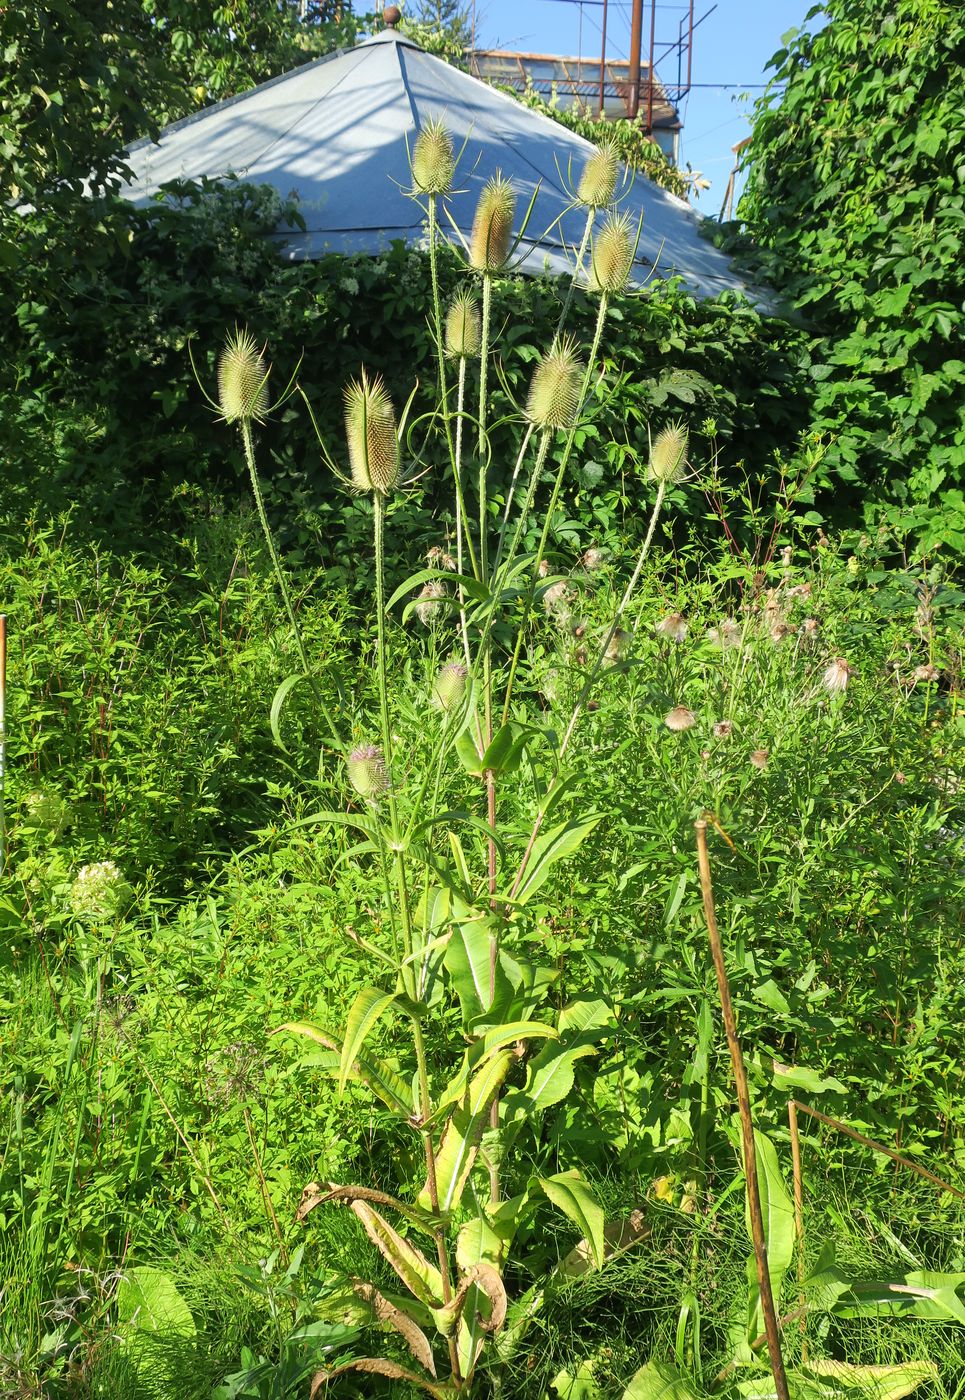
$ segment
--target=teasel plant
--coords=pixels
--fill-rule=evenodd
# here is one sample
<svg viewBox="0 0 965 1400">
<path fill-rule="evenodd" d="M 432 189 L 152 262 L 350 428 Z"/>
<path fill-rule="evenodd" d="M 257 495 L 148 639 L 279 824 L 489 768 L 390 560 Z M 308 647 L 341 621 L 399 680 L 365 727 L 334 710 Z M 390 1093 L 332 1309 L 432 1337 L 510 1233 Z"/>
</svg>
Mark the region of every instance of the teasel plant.
<svg viewBox="0 0 965 1400">
<path fill-rule="evenodd" d="M 355 999 L 341 1028 L 289 1020 L 275 1030 L 313 1043 L 313 1063 L 344 1091 L 362 1085 L 417 1146 L 418 1181 L 404 1171 L 395 1192 L 379 1184 L 320 1181 L 306 1185 L 297 1218 L 305 1223 L 317 1208 L 350 1209 L 393 1276 L 394 1286 L 334 1275 L 328 1309 L 395 1335 L 386 1355 L 352 1356 L 317 1372 L 313 1395 L 350 1373 L 405 1381 L 436 1397 L 469 1396 L 483 1367 L 496 1378 L 543 1304 L 544 1282 L 510 1300 L 504 1279 L 515 1241 L 541 1209 L 556 1208 L 578 1232 L 579 1268 L 603 1268 L 609 1256 L 640 1243 L 627 1221 L 604 1226 L 604 1211 L 579 1170 L 516 1170 L 531 1126 L 573 1092 L 575 1066 L 616 1034 L 617 1011 L 602 993 L 557 997 L 561 968 L 542 966 L 516 934 L 561 863 L 575 854 L 604 818 L 595 808 L 577 810 L 579 775 L 566 759 L 600 672 L 619 675 L 613 644 L 639 580 L 667 494 L 687 474 L 687 428 L 670 424 L 652 442 L 646 471 L 655 493 L 644 543 L 606 637 L 600 640 L 563 730 L 548 742 L 545 724 L 529 722 L 515 683 L 540 596 L 560 581 L 540 572 L 568 470 L 599 389 L 599 354 L 610 301 L 629 284 L 640 227 L 605 207 L 610 168 L 581 180 L 590 221 L 575 271 L 598 304 L 592 341 L 583 348 L 563 325 L 534 365 L 525 401 L 515 407 L 519 445 L 498 519 L 492 520 L 488 498 L 491 283 L 509 269 L 522 233 L 514 231 L 516 198 L 501 176 L 485 185 L 465 252 L 465 283 L 444 308 L 434 247 L 457 165 L 454 144 L 440 124 L 426 124 L 412 148 L 412 194 L 425 201 L 430 229 L 431 308 L 438 401 L 432 414 L 413 417 L 414 393 L 398 416 L 387 385 L 365 368 L 344 388 L 344 447 L 332 452 L 319 436 L 323 458 L 347 490 L 367 496 L 373 510 L 376 716 L 372 730 L 344 743 L 343 789 L 302 822 L 352 834 L 350 859 L 378 867 L 383 905 L 370 930 L 348 934 L 377 970 Z M 441 444 L 453 477 L 457 526 L 455 567 L 421 568 L 385 597 L 386 517 Z M 425 696 L 427 758 L 413 763 L 396 737 L 407 721 L 389 678 L 389 618 L 400 605 L 402 623 L 415 613 L 427 583 L 451 590 L 432 602 L 457 621 L 453 655 L 442 654 Z M 245 412 L 223 417 L 241 426 L 248 456 L 252 425 L 268 413 L 267 362 L 248 337 Z M 498 799 L 523 766 L 537 779 L 533 818 L 502 818 Z M 465 471 L 468 437 L 475 440 L 478 474 L 472 513 Z M 378 1039 L 393 1022 L 404 1059 L 381 1054 Z M 546 509 L 537 509 L 544 471 L 552 456 L 555 466 Z M 475 365 L 479 398 L 472 403 L 470 371 Z M 432 645 L 448 631 L 433 620 Z"/>
</svg>

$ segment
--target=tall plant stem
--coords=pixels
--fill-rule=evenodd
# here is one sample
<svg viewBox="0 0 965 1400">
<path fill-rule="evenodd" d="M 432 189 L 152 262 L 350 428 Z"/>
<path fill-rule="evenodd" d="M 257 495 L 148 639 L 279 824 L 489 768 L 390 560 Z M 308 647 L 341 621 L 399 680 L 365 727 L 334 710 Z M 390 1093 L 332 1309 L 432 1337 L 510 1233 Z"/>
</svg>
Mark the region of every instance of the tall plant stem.
<svg viewBox="0 0 965 1400">
<path fill-rule="evenodd" d="M 478 454 L 479 458 L 478 479 L 479 511 L 479 576 L 482 582 L 488 582 L 487 509 L 487 482 L 486 433 L 489 347 L 491 310 L 492 277 L 484 272 L 482 280 L 483 285 L 480 350 L 480 370 L 478 432 Z"/>
<path fill-rule="evenodd" d="M 466 357 L 460 355 L 458 369 L 457 408 L 453 466 L 456 491 L 456 530 L 457 570 L 460 575 L 464 573 L 463 551 L 467 520 L 463 496 L 462 469 L 463 419 L 465 397 Z M 471 663 L 471 655 L 466 614 L 464 589 L 461 581 L 458 588 L 460 628 L 467 668 Z M 476 574 L 475 563 L 473 559 L 473 570 Z"/>
<path fill-rule="evenodd" d="M 805 1238 L 803 1200 L 803 1182 L 800 1143 L 796 1103 L 792 1098 L 788 1103 L 788 1114 L 792 1159 L 794 1216 L 797 1262 L 798 1298 L 801 1314 L 799 1326 L 801 1337 L 801 1364 L 807 1361 L 807 1310 L 804 1290 L 805 1268 Z"/>
<path fill-rule="evenodd" d="M 731 1058 L 739 1109 L 749 1214 L 769 1359 L 778 1400 L 790 1400 L 779 1329 L 769 1272 L 757 1169 L 755 1140 L 747 1081 L 721 941 L 716 918 L 708 850 L 706 821 L 698 820 L 694 825 L 703 905 L 717 981 L 722 1014 Z"/>
<path fill-rule="evenodd" d="M 410 959 L 414 950 L 410 901 L 404 861 L 392 767 L 393 745 L 388 698 L 386 655 L 384 560 L 384 519 L 385 503 L 382 494 L 376 491 L 373 495 L 377 638 L 377 684 L 379 696 L 381 737 L 384 759 L 389 778 L 387 795 L 392 841 L 392 855 L 403 934 L 403 944 L 406 960 Z M 415 968 L 407 961 L 401 975 L 405 991 L 414 998 Z"/>
<path fill-rule="evenodd" d="M 566 295 L 557 326 L 557 336 L 562 331 L 572 300 L 573 294 L 582 266 L 591 235 L 593 225 L 597 211 L 595 207 L 590 207 L 587 212 L 587 216 L 582 239 L 573 273 L 569 283 Z"/>
<path fill-rule="evenodd" d="M 545 517 L 528 590 L 524 602 L 523 614 L 517 634 L 506 690 L 503 708 L 503 722 L 507 722 L 515 679 L 539 575 L 539 564 L 544 555 L 554 515 L 558 504 L 566 469 L 573 449 L 580 420 L 580 415 L 590 387 L 604 327 L 609 298 L 605 293 L 601 295 L 594 335 L 579 398 L 580 408 L 569 431 L 558 469 L 549 505 Z M 511 549 L 508 563 L 512 560 L 513 553 Z"/>
<path fill-rule="evenodd" d="M 7 619 L 5 614 L 0 614 L 0 873 L 3 869 L 6 849 L 5 806 L 4 799 L 5 779 L 6 741 L 5 722 L 6 700 L 7 636 Z"/>
<path fill-rule="evenodd" d="M 252 429 L 250 420 L 242 418 L 240 425 L 245 455 L 261 526 L 285 609 L 294 637 L 303 670 L 311 686 L 319 709 L 328 727 L 335 747 L 342 747 L 334 720 L 322 694 L 308 658 L 283 569 L 275 547 L 272 532 L 268 521 L 256 467 Z"/>
<path fill-rule="evenodd" d="M 578 696 L 559 747 L 557 773 L 548 785 L 542 808 L 535 820 L 511 889 L 511 897 L 515 896 L 525 875 L 534 846 L 542 826 L 547 803 L 559 782 L 562 772 L 561 764 L 571 742 L 584 706 L 605 659 L 607 651 L 638 583 L 654 534 L 666 491 L 666 483 L 659 483 L 647 533 L 633 573 L 617 609 L 611 626 L 598 651 L 594 663 Z"/>
</svg>

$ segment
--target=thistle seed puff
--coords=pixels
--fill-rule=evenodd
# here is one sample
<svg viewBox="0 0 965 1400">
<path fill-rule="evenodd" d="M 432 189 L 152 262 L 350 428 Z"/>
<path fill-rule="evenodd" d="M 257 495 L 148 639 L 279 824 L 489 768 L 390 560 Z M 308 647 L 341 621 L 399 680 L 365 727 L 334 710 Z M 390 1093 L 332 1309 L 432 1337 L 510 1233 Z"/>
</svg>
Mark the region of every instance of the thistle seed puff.
<svg viewBox="0 0 965 1400">
<path fill-rule="evenodd" d="M 481 194 L 474 218 L 469 245 L 469 263 L 475 270 L 486 273 L 498 273 L 508 260 L 512 239 L 512 229 L 516 200 L 511 184 L 498 172 L 486 184 Z"/>
<path fill-rule="evenodd" d="M 433 687 L 432 702 L 435 708 L 447 712 L 457 708 L 465 695 L 468 675 L 467 667 L 461 663 L 453 662 L 443 666 L 437 676 Z"/>
<path fill-rule="evenodd" d="M 655 631 L 657 635 L 666 637 L 677 643 L 683 642 L 688 634 L 688 625 L 684 616 L 679 613 L 673 613 L 661 619 L 655 626 Z"/>
<path fill-rule="evenodd" d="M 693 711 L 681 704 L 671 709 L 664 717 L 664 722 L 667 728 L 674 732 L 681 732 L 691 728 L 697 723 L 697 718 Z"/>
<path fill-rule="evenodd" d="M 582 568 L 588 572 L 595 572 L 601 568 L 606 564 L 608 556 L 606 551 L 600 548 L 594 547 L 590 547 L 583 554 L 580 561 Z"/>
<path fill-rule="evenodd" d="M 367 801 L 374 801 L 390 786 L 382 749 L 374 745 L 366 745 L 354 749 L 346 759 L 346 769 L 350 784 L 357 794 Z"/>
<path fill-rule="evenodd" d="M 370 381 L 364 368 L 360 380 L 351 380 L 344 391 L 346 434 L 353 488 L 361 492 L 377 492 L 385 496 L 398 487 L 401 475 L 399 446 L 393 407 L 380 375 Z"/>
<path fill-rule="evenodd" d="M 750 762 L 755 769 L 764 770 L 767 765 L 769 757 L 769 750 L 765 748 L 761 748 L 753 751 L 750 755 Z"/>
<path fill-rule="evenodd" d="M 716 722 L 712 730 L 715 738 L 727 738 L 732 734 L 734 726 L 733 721 L 727 720 L 723 720 Z"/>
<path fill-rule="evenodd" d="M 657 482 L 672 485 L 678 482 L 683 476 L 687 466 L 686 454 L 688 449 L 689 437 L 688 429 L 680 421 L 669 424 L 660 432 L 652 445 L 648 469 L 651 479 Z"/>
<path fill-rule="evenodd" d="M 611 294 L 619 292 L 626 286 L 632 269 L 635 250 L 635 241 L 633 221 L 629 215 L 625 214 L 608 216 L 600 232 L 593 241 L 589 282 L 590 288 L 594 292 Z"/>
<path fill-rule="evenodd" d="M 604 655 L 605 662 L 609 665 L 616 665 L 624 659 L 628 649 L 630 638 L 629 634 L 622 628 L 617 628 L 607 646 Z"/>
<path fill-rule="evenodd" d="M 823 674 L 823 683 L 826 689 L 832 694 L 845 693 L 854 671 L 845 658 L 837 657 L 830 664 Z"/>
<path fill-rule="evenodd" d="M 447 595 L 445 584 L 438 580 L 430 580 L 421 589 L 415 609 L 418 619 L 423 626 L 428 627 L 432 624 L 441 606 L 442 601 Z"/>
<path fill-rule="evenodd" d="M 269 368 L 252 335 L 246 330 L 236 329 L 227 339 L 218 361 L 217 374 L 219 406 L 225 422 L 262 422 L 268 410 L 269 402 L 267 383 Z"/>
<path fill-rule="evenodd" d="M 542 430 L 566 429 L 572 426 L 580 406 L 580 393 L 585 367 L 577 354 L 576 342 L 569 336 L 554 343 L 537 364 L 531 384 L 527 404 L 527 416 L 534 425 Z"/>
<path fill-rule="evenodd" d="M 577 190 L 577 201 L 586 208 L 596 208 L 608 205 L 613 199 L 619 172 L 619 164 L 615 146 L 609 142 L 603 142 L 589 157 L 583 170 Z"/>
<path fill-rule="evenodd" d="M 426 559 L 429 566 L 444 569 L 451 572 L 458 572 L 458 567 L 456 559 L 444 549 L 438 546 L 433 546 L 427 551 Z"/>
<path fill-rule="evenodd" d="M 448 132 L 438 119 L 430 118 L 417 136 L 411 157 L 411 170 L 414 192 L 437 196 L 451 191 L 455 170 L 455 158 L 452 140 Z"/>
<path fill-rule="evenodd" d="M 451 358 L 470 358 L 478 353 L 481 341 L 481 328 L 480 315 L 476 299 L 470 291 L 464 290 L 456 295 L 450 305 L 447 313 L 445 331 L 445 354 Z"/>
</svg>

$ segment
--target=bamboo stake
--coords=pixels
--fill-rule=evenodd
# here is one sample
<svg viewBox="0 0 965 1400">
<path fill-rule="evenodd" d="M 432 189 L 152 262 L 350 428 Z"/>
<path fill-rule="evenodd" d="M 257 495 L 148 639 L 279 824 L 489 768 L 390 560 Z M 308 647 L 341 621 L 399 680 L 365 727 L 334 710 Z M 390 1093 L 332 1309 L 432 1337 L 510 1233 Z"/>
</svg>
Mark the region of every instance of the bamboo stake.
<svg viewBox="0 0 965 1400">
<path fill-rule="evenodd" d="M 715 911 L 707 842 L 707 822 L 701 819 L 694 823 L 703 904 L 718 986 L 722 1012 L 734 1074 L 739 1109 L 750 1221 L 769 1359 L 778 1400 L 791 1400 L 782 1352 L 779 1328 L 769 1274 L 758 1178 L 752 1116 L 743 1059 Z"/>
<path fill-rule="evenodd" d="M 796 1109 L 841 1132 L 860 1144 L 870 1148 L 888 1157 L 899 1165 L 908 1169 L 945 1191 L 961 1199 L 965 1199 L 965 1191 L 949 1184 L 930 1171 L 920 1166 L 913 1161 L 884 1145 L 859 1133 L 844 1123 L 811 1107 L 797 1101 L 792 1101 Z"/>
</svg>

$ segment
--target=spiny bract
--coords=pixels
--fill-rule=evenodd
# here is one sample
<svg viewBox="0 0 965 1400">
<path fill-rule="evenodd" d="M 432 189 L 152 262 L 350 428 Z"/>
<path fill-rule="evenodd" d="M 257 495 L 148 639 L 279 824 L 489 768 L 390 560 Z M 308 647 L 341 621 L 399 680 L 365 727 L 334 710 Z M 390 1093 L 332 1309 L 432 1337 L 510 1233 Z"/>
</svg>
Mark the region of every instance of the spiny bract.
<svg viewBox="0 0 965 1400">
<path fill-rule="evenodd" d="M 351 380 L 345 389 L 345 420 L 352 486 L 360 492 L 377 492 L 386 496 L 398 486 L 401 474 L 399 445 L 394 408 L 380 376 L 370 380 L 363 367 L 360 380 Z"/>
<path fill-rule="evenodd" d="M 470 291 L 464 290 L 456 294 L 447 311 L 445 330 L 445 348 L 447 356 L 452 358 L 471 357 L 478 353 L 481 340 L 480 315 L 476 299 Z"/>
<path fill-rule="evenodd" d="M 633 264 L 636 243 L 632 218 L 625 213 L 620 215 L 609 215 L 592 245 L 590 280 L 591 290 L 610 294 L 621 291 L 627 284 Z"/>
<path fill-rule="evenodd" d="M 594 208 L 608 205 L 613 199 L 619 171 L 619 165 L 615 146 L 610 143 L 603 143 L 589 158 L 583 170 L 577 191 L 577 199 L 583 206 Z"/>
<path fill-rule="evenodd" d="M 686 469 L 689 438 L 688 428 L 678 421 L 669 424 L 658 434 L 652 445 L 649 463 L 649 474 L 654 481 L 668 485 L 674 484 L 682 478 Z"/>
</svg>

